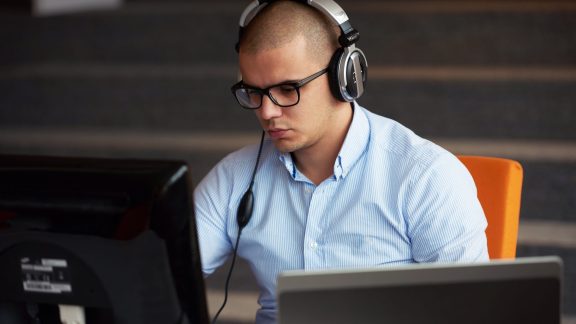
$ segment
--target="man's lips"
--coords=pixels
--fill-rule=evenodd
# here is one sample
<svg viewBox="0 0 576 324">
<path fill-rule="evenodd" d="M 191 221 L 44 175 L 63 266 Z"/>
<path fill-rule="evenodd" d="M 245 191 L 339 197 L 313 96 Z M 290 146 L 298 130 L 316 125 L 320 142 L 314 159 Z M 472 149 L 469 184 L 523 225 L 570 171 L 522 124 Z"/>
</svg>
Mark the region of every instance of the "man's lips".
<svg viewBox="0 0 576 324">
<path fill-rule="evenodd" d="M 272 128 L 268 130 L 268 133 L 271 138 L 276 139 L 284 137 L 285 135 L 289 130 L 287 129 L 276 128 Z"/>
</svg>

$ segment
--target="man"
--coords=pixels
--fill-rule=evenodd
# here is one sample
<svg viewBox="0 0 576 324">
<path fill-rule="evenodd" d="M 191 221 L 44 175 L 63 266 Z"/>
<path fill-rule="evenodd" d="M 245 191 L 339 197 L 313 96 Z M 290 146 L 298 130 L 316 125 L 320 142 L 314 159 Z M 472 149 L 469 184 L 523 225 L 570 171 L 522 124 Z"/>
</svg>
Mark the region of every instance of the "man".
<svg viewBox="0 0 576 324">
<path fill-rule="evenodd" d="M 255 201 L 251 219 L 242 232 L 237 254 L 249 263 L 261 289 L 256 323 L 274 323 L 276 310 L 275 295 L 276 277 L 279 272 L 291 269 L 307 269 L 380 266 L 418 262 L 467 261 L 487 260 L 486 223 L 471 176 L 457 158 L 441 148 L 419 137 L 395 121 L 373 114 L 356 103 L 337 100 L 331 91 L 325 70 L 338 44 L 339 33 L 324 14 L 314 8 L 291 1 L 279 1 L 268 5 L 250 23 L 239 42 L 239 63 L 242 77 L 239 87 L 253 90 L 250 96 L 237 98 L 242 105 L 252 108 L 267 135 L 252 188 Z M 233 252 L 239 233 L 236 215 L 240 201 L 250 184 L 259 146 L 253 145 L 232 153 L 220 162 L 199 185 L 195 192 L 196 213 L 203 267 L 206 275 L 220 267 Z"/>
</svg>

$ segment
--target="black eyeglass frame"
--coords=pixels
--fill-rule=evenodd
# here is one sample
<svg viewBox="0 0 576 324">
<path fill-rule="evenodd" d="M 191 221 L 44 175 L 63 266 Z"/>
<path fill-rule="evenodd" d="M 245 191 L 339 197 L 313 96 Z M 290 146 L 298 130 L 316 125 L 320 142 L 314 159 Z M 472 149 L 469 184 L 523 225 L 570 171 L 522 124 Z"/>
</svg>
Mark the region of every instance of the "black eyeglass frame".
<svg viewBox="0 0 576 324">
<path fill-rule="evenodd" d="M 250 110 L 259 109 L 261 106 L 263 101 L 262 99 L 264 95 L 268 96 L 272 102 L 278 106 L 283 108 L 290 107 L 294 106 L 298 104 L 300 100 L 300 88 L 328 72 L 328 68 L 325 68 L 301 80 L 293 82 L 284 82 L 277 84 L 273 85 L 263 89 L 246 85 L 242 80 L 232 86 L 231 89 L 233 95 L 239 104 L 242 108 Z M 273 96 L 270 92 L 270 89 L 280 86 L 292 86 L 297 93 L 297 101 L 293 104 L 287 105 L 283 105 L 278 102 Z M 245 89 L 252 90 L 259 94 L 260 94 L 260 102 L 258 106 L 254 107 L 248 107 L 243 105 L 238 98 L 236 91 L 240 89 Z"/>
</svg>

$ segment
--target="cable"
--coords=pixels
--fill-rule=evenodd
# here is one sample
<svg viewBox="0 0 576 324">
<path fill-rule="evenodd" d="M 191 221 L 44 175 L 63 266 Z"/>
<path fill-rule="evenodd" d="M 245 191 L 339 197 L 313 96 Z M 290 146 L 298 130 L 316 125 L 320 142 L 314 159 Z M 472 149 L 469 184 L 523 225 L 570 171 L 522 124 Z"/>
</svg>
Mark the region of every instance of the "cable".
<svg viewBox="0 0 576 324">
<path fill-rule="evenodd" d="M 237 213 L 238 232 L 236 242 L 233 253 L 232 261 L 230 266 L 225 284 L 225 291 L 223 303 L 211 322 L 215 324 L 220 314 L 224 308 L 227 302 L 228 296 L 229 284 L 236 260 L 239 243 L 242 231 L 251 218 L 253 209 L 254 197 L 252 190 L 253 185 L 260 159 L 263 146 L 263 142 L 265 137 L 265 131 L 263 131 L 261 138 L 258 152 L 255 165 L 252 174 L 251 181 L 247 190 L 240 201 Z"/>
<path fill-rule="evenodd" d="M 243 228 L 239 228 L 236 242 L 233 254 L 232 262 L 230 266 L 229 270 L 225 284 L 225 290 L 224 299 L 223 303 L 218 311 L 215 315 L 212 321 L 212 324 L 215 324 L 220 314 L 224 308 L 227 302 L 228 296 L 229 283 L 234 266 L 237 255 L 237 251 L 239 244 L 240 236 Z"/>
<path fill-rule="evenodd" d="M 259 148 L 255 165 L 253 171 L 250 185 L 248 190 L 251 191 L 252 187 L 253 187 L 254 181 L 259 163 L 263 146 L 263 142 L 265 137 L 265 131 L 262 131 L 261 140 L 260 138 Z"/>
</svg>

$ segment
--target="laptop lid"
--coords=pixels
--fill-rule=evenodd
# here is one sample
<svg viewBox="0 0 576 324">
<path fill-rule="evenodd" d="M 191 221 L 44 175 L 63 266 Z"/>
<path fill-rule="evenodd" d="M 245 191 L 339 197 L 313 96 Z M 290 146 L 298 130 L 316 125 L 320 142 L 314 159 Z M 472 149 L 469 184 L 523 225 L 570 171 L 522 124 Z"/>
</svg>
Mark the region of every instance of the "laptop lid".
<svg viewBox="0 0 576 324">
<path fill-rule="evenodd" d="M 278 318 L 280 324 L 328 323 L 332 324 L 367 323 L 447 323 L 560 323 L 562 260 L 557 257 L 533 257 L 469 264 L 418 264 L 384 268 L 313 271 L 291 271 L 280 274 L 277 289 L 279 313 Z"/>
</svg>

